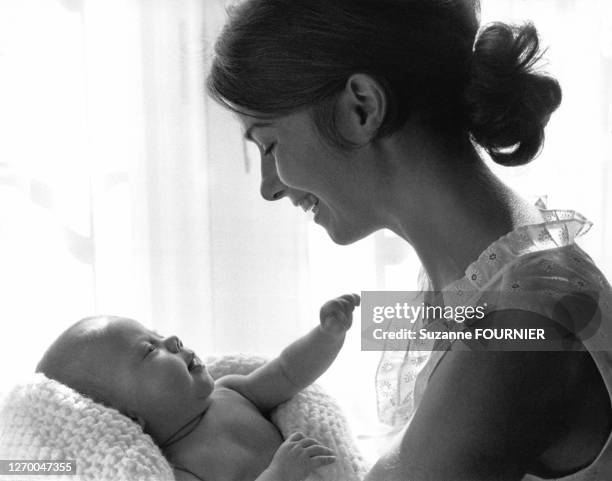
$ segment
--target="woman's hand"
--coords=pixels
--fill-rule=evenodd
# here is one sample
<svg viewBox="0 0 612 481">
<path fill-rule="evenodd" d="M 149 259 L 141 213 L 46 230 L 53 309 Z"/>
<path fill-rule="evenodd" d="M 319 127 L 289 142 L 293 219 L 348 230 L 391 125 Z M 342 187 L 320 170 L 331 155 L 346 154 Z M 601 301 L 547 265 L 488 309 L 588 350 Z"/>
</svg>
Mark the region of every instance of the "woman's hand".
<svg viewBox="0 0 612 481">
<path fill-rule="evenodd" d="M 347 294 L 327 302 L 321 307 L 320 314 L 321 329 L 326 333 L 335 336 L 342 336 L 352 326 L 352 314 L 355 308 L 360 305 L 360 296 L 356 294 Z"/>
<path fill-rule="evenodd" d="M 301 481 L 318 468 L 322 466 L 334 463 L 336 458 L 332 450 L 320 444 L 316 440 L 307 437 L 303 434 L 298 432 L 293 434 L 284 441 L 276 452 L 270 465 L 266 471 L 270 478 L 281 481 Z"/>
</svg>

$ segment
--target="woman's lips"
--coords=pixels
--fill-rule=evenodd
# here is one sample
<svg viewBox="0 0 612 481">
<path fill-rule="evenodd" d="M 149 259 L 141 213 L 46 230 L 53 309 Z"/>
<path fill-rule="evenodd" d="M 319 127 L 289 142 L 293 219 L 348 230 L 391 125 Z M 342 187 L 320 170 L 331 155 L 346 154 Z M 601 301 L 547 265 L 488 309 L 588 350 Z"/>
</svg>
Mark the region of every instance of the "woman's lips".
<svg viewBox="0 0 612 481">
<path fill-rule="evenodd" d="M 306 212 L 311 210 L 315 215 L 318 211 L 319 199 L 312 194 L 308 194 L 302 198 L 299 202 L 300 207 Z"/>
</svg>

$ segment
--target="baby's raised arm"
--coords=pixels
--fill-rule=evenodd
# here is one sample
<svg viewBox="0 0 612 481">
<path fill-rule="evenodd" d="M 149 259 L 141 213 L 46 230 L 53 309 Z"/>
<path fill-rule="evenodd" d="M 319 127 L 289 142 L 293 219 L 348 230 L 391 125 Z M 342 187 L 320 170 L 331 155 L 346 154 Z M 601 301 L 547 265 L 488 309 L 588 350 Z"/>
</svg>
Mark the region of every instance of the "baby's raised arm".
<svg viewBox="0 0 612 481">
<path fill-rule="evenodd" d="M 218 381 L 218 385 L 234 389 L 250 400 L 263 412 L 268 412 L 279 404 L 288 400 L 298 392 L 312 383 L 327 370 L 337 355 L 344 342 L 345 334 L 352 324 L 352 312 L 360 302 L 360 297 L 355 294 L 348 294 L 332 300 L 323 305 L 320 311 L 320 324 L 304 336 L 298 339 L 285 348 L 280 355 L 246 376 L 235 375 L 225 376 Z"/>
</svg>

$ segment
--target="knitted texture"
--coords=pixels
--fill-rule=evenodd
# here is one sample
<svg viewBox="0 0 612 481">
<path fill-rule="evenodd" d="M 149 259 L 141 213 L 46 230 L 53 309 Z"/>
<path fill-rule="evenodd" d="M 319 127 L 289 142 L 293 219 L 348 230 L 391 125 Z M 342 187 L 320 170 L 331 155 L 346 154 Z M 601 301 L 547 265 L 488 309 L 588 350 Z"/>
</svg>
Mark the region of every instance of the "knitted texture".
<svg viewBox="0 0 612 481">
<path fill-rule="evenodd" d="M 0 459 L 43 460 L 74 459 L 77 465 L 77 476 L 56 477 L 61 480 L 69 479 L 73 481 L 174 480 L 172 469 L 150 436 L 144 433 L 140 426 L 116 410 L 97 403 L 66 386 L 37 373 L 29 380 L 14 387 L 2 401 L 0 408 Z M 297 430 L 331 448 L 337 453 L 337 461 L 311 478 L 329 481 L 361 481 L 367 471 L 367 467 L 353 440 L 345 418 L 336 402 L 315 385 L 309 387 L 273 411 L 272 419 L 285 438 Z M 207 359 L 208 368 L 214 378 L 229 374 L 247 374 L 266 362 L 264 358 L 244 355 L 230 355 Z M 0 479 L 17 480 L 15 476 L 0 476 Z M 41 476 L 20 477 L 41 481 Z"/>
<path fill-rule="evenodd" d="M 112 481 L 131 480 L 174 480 L 173 472 L 159 449 L 148 435 L 144 434 L 140 426 L 114 409 L 99 404 L 64 385 L 48 378 L 37 372 L 28 382 L 17 385 L 6 397 L 0 410 L 0 459 L 45 460 L 76 460 L 78 479 Z M 59 476 L 56 478 L 76 480 L 74 476 Z M 6 476 L 6 479 L 16 480 L 16 476 Z M 39 475 L 31 479 L 42 479 Z"/>
</svg>

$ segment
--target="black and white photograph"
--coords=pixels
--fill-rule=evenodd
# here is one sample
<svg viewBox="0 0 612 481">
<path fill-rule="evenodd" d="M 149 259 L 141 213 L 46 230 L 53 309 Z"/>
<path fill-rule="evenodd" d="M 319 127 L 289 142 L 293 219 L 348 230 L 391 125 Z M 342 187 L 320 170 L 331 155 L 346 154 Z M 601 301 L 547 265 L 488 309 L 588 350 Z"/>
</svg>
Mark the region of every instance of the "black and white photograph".
<svg viewBox="0 0 612 481">
<path fill-rule="evenodd" d="M 612 0 L 0 0 L 0 327 L 0 480 L 150 481 L 612 481 Z"/>
</svg>

